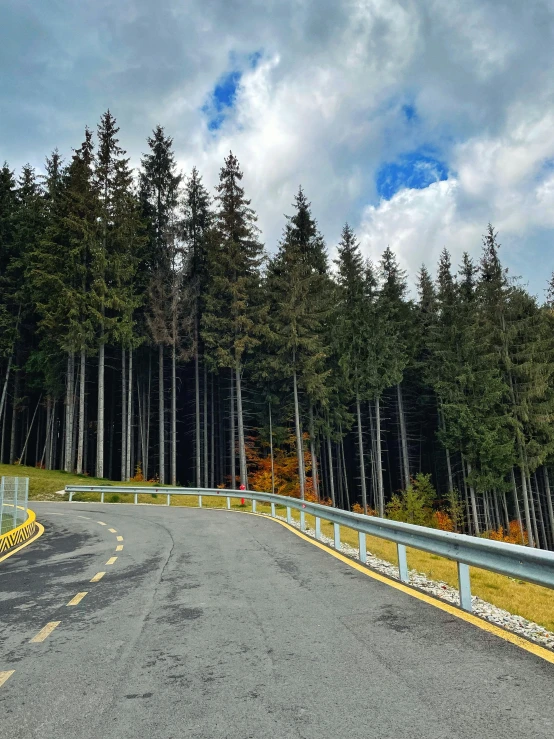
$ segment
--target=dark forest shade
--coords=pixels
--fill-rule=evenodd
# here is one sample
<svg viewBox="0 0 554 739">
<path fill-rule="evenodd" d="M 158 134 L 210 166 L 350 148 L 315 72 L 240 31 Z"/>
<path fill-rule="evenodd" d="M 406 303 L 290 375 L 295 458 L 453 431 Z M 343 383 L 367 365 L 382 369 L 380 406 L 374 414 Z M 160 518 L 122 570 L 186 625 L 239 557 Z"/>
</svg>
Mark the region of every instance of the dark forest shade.
<svg viewBox="0 0 554 739">
<path fill-rule="evenodd" d="M 387 247 L 377 265 L 364 261 L 353 229 L 345 224 L 332 267 L 308 197 L 300 187 L 283 224 L 283 236 L 272 258 L 266 255 L 238 160 L 231 152 L 225 160 L 212 198 L 195 168 L 187 178 L 178 173 L 171 139 L 159 125 L 148 140 L 138 177 L 130 169 L 114 118 L 108 110 L 101 118 L 96 137 L 86 128 L 84 140 L 66 163 L 56 150 L 46 161 L 46 175 L 39 177 L 26 165 L 17 179 L 6 163 L 0 171 L 0 460 L 128 480 L 138 472 L 166 483 L 197 486 L 280 485 L 274 475 L 289 474 L 289 493 L 386 514 L 392 498 L 419 473 L 430 474 L 436 493 L 435 505 L 451 512 L 457 529 L 477 535 L 515 522 L 533 545 L 554 548 L 554 519 L 549 472 L 554 450 L 554 327 L 552 294 L 542 307 L 501 265 L 497 235 L 489 224 L 478 265 L 466 253 L 457 271 L 444 249 L 434 279 L 424 266 L 417 276 L 418 297 L 410 299 L 406 278 L 392 249 Z"/>
</svg>

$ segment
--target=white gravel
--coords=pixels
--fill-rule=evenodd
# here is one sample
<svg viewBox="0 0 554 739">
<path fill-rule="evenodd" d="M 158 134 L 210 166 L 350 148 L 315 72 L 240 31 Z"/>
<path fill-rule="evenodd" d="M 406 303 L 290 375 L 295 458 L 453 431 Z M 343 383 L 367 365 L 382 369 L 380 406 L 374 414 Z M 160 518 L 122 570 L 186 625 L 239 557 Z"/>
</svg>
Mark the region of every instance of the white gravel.
<svg viewBox="0 0 554 739">
<path fill-rule="evenodd" d="M 554 651 L 554 634 L 537 624 L 524 618 L 497 607 L 473 595 L 472 602 L 473 613 L 497 625 L 533 641 Z M 421 573 L 414 570 L 409 570 L 409 584 L 436 597 L 458 606 L 460 602 L 458 590 L 443 582 L 431 580 Z M 390 562 L 378 558 L 367 551 L 367 564 L 373 569 L 385 575 L 398 580 L 399 576 L 398 568 Z M 359 549 L 341 542 L 341 550 L 345 555 L 359 559 Z M 334 549 L 333 539 L 321 534 L 320 540 Z M 315 539 L 315 531 L 307 527 L 304 532 Z M 292 520 L 291 524 L 300 530 L 299 521 Z M 287 521 L 284 517 L 276 516 L 282 520 Z"/>
</svg>

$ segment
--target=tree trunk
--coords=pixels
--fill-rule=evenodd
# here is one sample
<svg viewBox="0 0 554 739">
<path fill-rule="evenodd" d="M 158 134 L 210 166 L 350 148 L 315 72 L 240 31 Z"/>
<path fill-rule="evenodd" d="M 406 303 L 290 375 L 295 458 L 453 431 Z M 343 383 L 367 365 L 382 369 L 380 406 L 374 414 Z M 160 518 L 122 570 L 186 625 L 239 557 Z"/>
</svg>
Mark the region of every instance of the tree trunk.
<svg viewBox="0 0 554 739">
<path fill-rule="evenodd" d="M 334 476 L 333 464 L 332 447 L 331 440 L 329 432 L 326 437 L 327 441 L 328 462 L 329 472 L 329 481 L 331 497 L 333 507 L 336 507 L 335 491 Z"/>
<path fill-rule="evenodd" d="M 78 443 L 77 454 L 77 474 L 83 474 L 83 469 L 84 438 L 85 434 L 85 384 L 86 368 L 85 364 L 86 360 L 86 353 L 84 349 L 82 349 L 80 355 L 80 371 L 79 394 Z M 49 399 L 48 402 L 48 408 L 49 406 Z"/>
<path fill-rule="evenodd" d="M 319 491 L 318 468 L 317 455 L 315 449 L 315 430 L 313 409 L 313 405 L 310 403 L 309 413 L 310 433 L 310 453 L 312 465 L 312 477 L 313 491 L 319 501 Z"/>
<path fill-rule="evenodd" d="M 230 472 L 231 476 L 230 485 L 231 489 L 234 489 L 236 485 L 236 446 L 235 423 L 235 386 L 234 371 L 232 367 L 230 371 L 231 375 L 230 396 Z"/>
<path fill-rule="evenodd" d="M 534 474 L 534 480 L 537 493 L 537 500 L 536 505 L 538 516 L 538 521 L 542 538 L 542 546 L 546 551 L 549 547 L 544 518 L 541 500 L 540 490 L 538 478 L 536 472 Z"/>
<path fill-rule="evenodd" d="M 536 510 L 534 501 L 533 496 L 533 491 L 529 471 L 526 463 L 526 470 L 527 488 L 529 496 L 529 503 L 531 515 L 531 519 L 533 527 L 534 539 L 535 546 L 540 548 L 540 542 L 537 523 Z"/>
<path fill-rule="evenodd" d="M 171 484 L 176 486 L 177 482 L 176 477 L 176 461 L 177 457 L 176 450 L 176 421 L 177 417 L 176 410 L 176 352 L 175 341 L 172 346 L 172 387 L 171 410 Z"/>
<path fill-rule="evenodd" d="M 203 451 L 204 481 L 204 488 L 209 488 L 209 475 L 208 471 L 209 467 L 208 430 L 208 393 L 207 370 L 207 366 L 204 361 L 203 370 Z M 238 391 L 237 393 L 237 404 L 238 402 Z M 240 418 L 239 420 L 239 430 L 240 428 Z M 240 437 L 240 429 L 239 431 L 239 439 Z"/>
<path fill-rule="evenodd" d="M 550 528 L 550 545 L 553 550 L 554 548 L 554 513 L 551 492 L 550 488 L 548 471 L 546 465 L 544 465 L 543 470 L 545 493 L 546 497 Z"/>
<path fill-rule="evenodd" d="M 454 490 L 452 470 L 450 454 L 448 447 L 444 446 L 445 450 L 447 467 L 448 482 L 449 488 L 449 492 Z M 442 410 L 439 409 L 439 415 L 440 421 L 441 429 L 444 434 L 446 430 L 446 426 Z"/>
<path fill-rule="evenodd" d="M 164 362 L 163 345 L 159 344 L 159 375 L 158 379 L 159 389 L 158 396 L 159 394 L 159 481 L 161 485 L 165 484 L 165 425 L 164 392 Z"/>
<path fill-rule="evenodd" d="M 29 440 L 34 423 L 40 404 L 41 398 L 42 400 L 42 395 L 41 395 L 35 409 L 31 422 L 27 424 L 27 431 L 25 441 L 20 457 L 21 460 L 26 460 L 26 456 L 27 448 Z"/>
<path fill-rule="evenodd" d="M 2 418 L 6 404 L 8 383 L 13 359 L 13 351 L 8 360 L 4 384 L 0 401 L 0 418 Z M 4 450 L 0 450 L 0 457 L 2 452 Z"/>
<path fill-rule="evenodd" d="M 516 514 L 520 530 L 521 538 L 521 544 L 524 545 L 524 531 L 520 508 L 519 504 L 518 495 L 517 485 L 513 468 L 512 467 L 511 474 L 511 478 L 515 509 L 516 509 Z"/>
<path fill-rule="evenodd" d="M 127 427 L 127 379 L 126 356 L 126 350 L 122 346 L 121 373 L 122 388 L 121 395 L 122 398 L 121 403 L 121 480 L 126 482 L 127 476 Z"/>
<path fill-rule="evenodd" d="M 378 508 L 380 517 L 384 517 L 384 489 L 382 463 L 381 434 L 380 409 L 380 400 L 379 396 L 376 396 L 375 401 L 375 416 L 376 434 L 375 432 L 377 459 L 376 461 L 378 488 Z"/>
<path fill-rule="evenodd" d="M 210 380 L 211 397 L 210 416 L 211 421 L 210 424 L 210 486 L 213 490 L 215 486 L 215 419 L 214 384 L 214 375 L 212 372 Z"/>
<path fill-rule="evenodd" d="M 303 443 L 300 425 L 299 406 L 296 367 L 293 372 L 294 409 L 295 413 L 295 426 L 298 466 L 299 476 L 300 496 L 303 501 L 305 497 L 305 480 L 304 471 L 303 448 Z"/>
<path fill-rule="evenodd" d="M 531 515 L 527 485 L 526 472 L 522 450 L 520 445 L 518 442 L 520 459 L 520 468 L 522 484 L 522 491 L 525 519 L 529 546 L 534 547 L 534 538 L 532 526 Z"/>
<path fill-rule="evenodd" d="M 242 397 L 241 374 L 242 368 L 237 360 L 235 370 L 237 409 L 238 431 L 239 455 L 239 464 L 241 485 L 248 489 L 248 479 L 246 457 L 246 453 L 243 410 Z"/>
<path fill-rule="evenodd" d="M 342 434 L 342 426 L 339 433 L 341 433 L 340 450 L 342 462 L 342 469 L 344 480 L 345 502 L 344 500 L 345 509 L 349 511 L 351 510 L 349 495 L 347 474 L 345 457 L 344 448 L 344 438 Z"/>
<path fill-rule="evenodd" d="M 65 440 L 65 461 L 64 468 L 65 472 L 72 472 L 72 463 L 73 451 L 72 447 L 73 439 L 73 419 L 74 397 L 74 353 L 69 351 L 67 361 L 66 394 L 66 417 Z"/>
<path fill-rule="evenodd" d="M 474 488 L 472 484 L 469 484 L 470 499 L 473 522 L 474 533 L 477 537 L 481 533 L 478 515 L 477 503 Z M 467 464 L 468 476 L 470 476 L 472 471 L 471 463 L 468 461 L 465 463 Z M 463 458 L 462 463 L 463 465 Z"/>
<path fill-rule="evenodd" d="M 143 475 L 145 480 L 149 480 L 149 462 L 150 440 L 150 425 L 151 403 L 152 358 L 151 350 L 149 350 L 149 361 L 148 382 L 148 386 L 146 404 L 146 437 L 145 454 Z"/>
<path fill-rule="evenodd" d="M 270 442 L 270 449 L 271 471 L 271 490 L 272 494 L 275 494 L 275 487 L 274 464 L 273 439 L 272 422 L 271 403 L 270 401 L 268 405 L 269 413 L 269 420 Z"/>
<path fill-rule="evenodd" d="M 401 470 L 404 490 L 408 487 L 410 480 L 409 458 L 407 436 L 403 404 L 403 400 L 401 383 L 398 383 L 397 388 L 397 397 L 399 421 L 401 440 Z"/>
<path fill-rule="evenodd" d="M 52 438 L 51 458 L 50 469 L 57 469 L 58 434 L 57 405 L 56 399 L 54 399 L 53 410 Z"/>
<path fill-rule="evenodd" d="M 126 451 L 126 481 L 129 481 L 131 476 L 133 476 L 131 453 L 132 449 L 132 405 L 133 371 L 133 363 L 132 348 L 129 349 L 128 374 L 127 397 L 127 410 L 126 433 L 126 441 L 125 445 Z"/>
<path fill-rule="evenodd" d="M 365 471 L 364 451 L 360 403 L 359 394 L 356 398 L 357 426 L 358 436 L 358 449 L 360 464 L 360 473 L 361 481 L 362 501 L 363 511 L 367 516 L 367 495 Z"/>
<path fill-rule="evenodd" d="M 198 331 L 196 328 L 195 370 L 195 446 L 196 468 L 196 485 L 198 489 L 202 486 L 201 479 L 201 438 L 200 415 L 200 398 L 199 375 L 199 364 L 198 341 Z"/>
<path fill-rule="evenodd" d="M 103 335 L 100 340 L 99 351 L 98 378 L 98 402 L 97 425 L 97 448 L 96 475 L 99 479 L 104 477 L 104 435 L 105 379 L 105 344 L 104 346 Z"/>
</svg>

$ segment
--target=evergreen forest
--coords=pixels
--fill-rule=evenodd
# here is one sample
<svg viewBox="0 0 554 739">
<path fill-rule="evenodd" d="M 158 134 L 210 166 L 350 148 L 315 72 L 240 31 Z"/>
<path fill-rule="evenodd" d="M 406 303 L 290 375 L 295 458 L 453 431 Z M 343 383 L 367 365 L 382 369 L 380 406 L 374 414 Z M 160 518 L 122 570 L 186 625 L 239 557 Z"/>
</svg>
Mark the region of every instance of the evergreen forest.
<svg viewBox="0 0 554 739">
<path fill-rule="evenodd" d="M 178 170 L 171 137 L 158 125 L 145 143 L 140 168 L 134 171 L 122 145 L 116 120 L 108 110 L 94 132 L 85 128 L 82 144 L 65 158 L 56 150 L 47 158 L 43 175 L 26 165 L 16 174 L 6 162 L 0 172 L 0 461 L 117 480 L 145 480 L 203 488 L 240 487 L 290 495 L 356 511 L 554 550 L 554 517 L 550 479 L 554 463 L 554 282 L 548 287 L 543 305 L 503 268 L 499 238 L 493 226 L 485 224 L 480 259 L 466 255 L 455 265 L 445 247 L 438 264 L 420 267 L 413 295 L 393 249 L 385 244 L 378 262 L 364 260 L 355 232 L 345 223 L 339 244 L 325 244 L 309 199 L 301 187 L 292 195 L 279 243 L 264 245 L 250 196 L 243 187 L 241 165 L 232 152 L 223 160 L 217 186 L 209 192 L 196 168 L 184 176 Z"/>
</svg>

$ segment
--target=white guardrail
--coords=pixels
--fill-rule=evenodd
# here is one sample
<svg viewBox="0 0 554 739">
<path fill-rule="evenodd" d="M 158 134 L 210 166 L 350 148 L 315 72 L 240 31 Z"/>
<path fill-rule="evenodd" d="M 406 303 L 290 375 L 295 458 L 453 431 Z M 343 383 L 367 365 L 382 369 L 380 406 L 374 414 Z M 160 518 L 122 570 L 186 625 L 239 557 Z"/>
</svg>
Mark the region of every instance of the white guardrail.
<svg viewBox="0 0 554 739">
<path fill-rule="evenodd" d="M 202 507 L 202 496 L 213 496 L 226 497 L 227 508 L 231 508 L 231 499 L 243 498 L 252 501 L 252 510 L 256 512 L 256 502 L 271 504 L 271 517 L 276 515 L 276 505 L 286 508 L 287 522 L 292 522 L 292 509 L 300 511 L 300 528 L 305 531 L 305 514 L 312 514 L 315 518 L 316 539 L 321 537 L 321 519 L 334 524 L 334 547 L 340 550 L 340 526 L 348 527 L 358 532 L 360 561 L 365 564 L 367 560 L 366 535 L 374 536 L 397 543 L 397 549 L 400 581 L 408 584 L 407 546 L 457 561 L 460 599 L 460 606 L 467 611 L 472 611 L 469 565 L 550 588 L 554 588 L 554 552 L 433 529 L 360 514 L 288 497 L 253 491 L 164 487 L 98 486 L 65 486 L 71 502 L 75 493 L 94 492 L 99 494 L 102 503 L 106 493 L 134 494 L 134 503 L 138 503 L 138 494 L 165 494 L 169 506 L 171 495 L 185 495 L 198 497 L 198 505 Z"/>
</svg>

